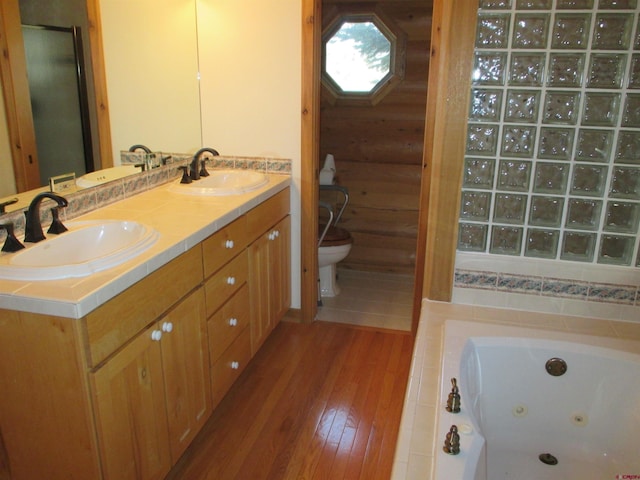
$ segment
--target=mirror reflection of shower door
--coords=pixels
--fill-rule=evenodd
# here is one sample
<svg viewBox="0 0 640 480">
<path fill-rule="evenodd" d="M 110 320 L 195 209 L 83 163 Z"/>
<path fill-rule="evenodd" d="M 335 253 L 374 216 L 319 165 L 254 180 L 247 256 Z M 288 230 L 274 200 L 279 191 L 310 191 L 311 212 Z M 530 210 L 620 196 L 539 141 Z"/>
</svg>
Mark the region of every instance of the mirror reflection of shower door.
<svg viewBox="0 0 640 480">
<path fill-rule="evenodd" d="M 73 172 L 78 176 L 94 170 L 88 114 L 88 107 L 80 31 L 78 27 L 65 28 L 44 26 L 31 26 L 23 25 L 23 31 L 27 69 L 39 164 L 41 184 L 46 186 L 50 177 Z"/>
</svg>

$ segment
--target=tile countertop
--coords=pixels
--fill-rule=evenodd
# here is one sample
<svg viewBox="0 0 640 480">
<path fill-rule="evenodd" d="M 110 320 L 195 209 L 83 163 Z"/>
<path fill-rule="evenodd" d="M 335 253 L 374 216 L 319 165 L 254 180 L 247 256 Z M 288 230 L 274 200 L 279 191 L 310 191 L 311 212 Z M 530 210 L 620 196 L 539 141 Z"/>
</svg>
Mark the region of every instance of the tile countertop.
<svg viewBox="0 0 640 480">
<path fill-rule="evenodd" d="M 157 230 L 161 234 L 156 243 L 140 255 L 115 267 L 84 277 L 32 282 L 0 280 L 0 308 L 79 319 L 189 249 L 251 209 L 290 185 L 290 175 L 267 174 L 269 182 L 266 186 L 251 192 L 238 195 L 220 196 L 193 196 L 170 192 L 168 183 L 75 218 L 67 223 L 86 220 L 123 220 L 140 222 Z"/>
</svg>

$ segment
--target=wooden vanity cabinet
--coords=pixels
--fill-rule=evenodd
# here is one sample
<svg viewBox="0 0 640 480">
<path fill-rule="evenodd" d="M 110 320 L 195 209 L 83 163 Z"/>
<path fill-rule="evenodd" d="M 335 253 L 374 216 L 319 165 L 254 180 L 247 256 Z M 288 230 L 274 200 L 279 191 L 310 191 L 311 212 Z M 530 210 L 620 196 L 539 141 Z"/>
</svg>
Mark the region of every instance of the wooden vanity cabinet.
<svg viewBox="0 0 640 480">
<path fill-rule="evenodd" d="M 165 477 L 287 309 L 290 302 L 290 243 L 289 192 L 287 188 L 122 292 L 81 319 L 62 318 L 49 315 L 0 310 L 0 477 L 15 480 L 50 479 L 159 480 Z"/>
<path fill-rule="evenodd" d="M 287 188 L 256 207 L 224 229 L 203 242 L 203 252 L 205 268 L 209 345 L 211 367 L 212 403 L 215 408 L 255 354 L 273 328 L 290 307 L 290 222 L 289 218 L 290 192 Z M 230 244 L 236 249 L 235 257 L 229 248 Z M 225 250 L 225 254 L 220 254 L 221 249 Z"/>
<path fill-rule="evenodd" d="M 251 306 L 251 353 L 255 354 L 273 329 L 284 315 L 290 306 L 290 241 L 289 190 L 286 189 L 254 209 L 248 213 L 248 223 L 250 229 L 261 232 L 260 236 L 249 246 L 249 279 Z"/>
<path fill-rule="evenodd" d="M 127 479 L 162 479 L 188 446 L 208 418 L 212 410 L 211 405 L 204 288 L 199 285 L 194 291 L 145 329 L 105 362 L 89 373 L 104 480 Z M 183 269 L 194 268 L 182 258 L 181 262 Z M 162 295 L 164 290 L 149 295 Z M 168 283 L 164 288 L 172 288 Z"/>
<path fill-rule="evenodd" d="M 212 401 L 213 409 L 217 406 L 251 359 L 249 322 L 248 261 L 246 247 L 250 240 L 247 229 L 247 216 L 242 216 L 203 242 L 203 251 L 205 270 L 205 286 L 207 309 L 207 324 L 211 378 Z"/>
<path fill-rule="evenodd" d="M 0 312 L 0 477 L 15 480 L 52 479 L 129 479 L 142 480 L 163 478 L 211 413 L 209 371 L 201 250 L 198 246 L 181 255 L 104 304 L 82 319 L 63 318 L 47 315 L 6 310 Z M 152 341 L 151 334 L 164 328 L 172 331 L 163 333 L 159 341 Z"/>
</svg>

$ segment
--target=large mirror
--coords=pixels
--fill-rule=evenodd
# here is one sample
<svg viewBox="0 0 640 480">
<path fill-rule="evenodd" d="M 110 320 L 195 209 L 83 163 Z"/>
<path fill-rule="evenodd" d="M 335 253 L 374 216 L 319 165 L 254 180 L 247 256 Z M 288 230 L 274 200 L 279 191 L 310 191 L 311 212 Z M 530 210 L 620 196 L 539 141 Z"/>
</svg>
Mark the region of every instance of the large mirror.
<svg viewBox="0 0 640 480">
<path fill-rule="evenodd" d="M 79 3 L 89 9 L 96 9 L 101 22 L 100 29 L 104 61 L 110 132 L 110 149 L 94 148 L 96 168 L 120 164 L 120 152 L 135 144 L 144 144 L 154 151 L 167 152 L 193 152 L 202 146 L 198 74 L 197 19 L 196 0 L 8 0 L 17 3 L 25 16 L 30 16 L 30 23 L 69 27 L 71 12 L 77 12 Z M 4 105 L 0 105 L 2 117 L 0 121 L 0 199 L 10 196 L 17 191 L 11 159 L 12 155 L 7 120 Z M 100 158 L 101 150 L 110 150 L 113 158 Z M 88 32 L 82 32 L 87 39 L 89 45 Z M 91 60 L 85 57 L 85 63 L 90 64 Z M 95 81 L 90 74 L 88 80 Z"/>
</svg>

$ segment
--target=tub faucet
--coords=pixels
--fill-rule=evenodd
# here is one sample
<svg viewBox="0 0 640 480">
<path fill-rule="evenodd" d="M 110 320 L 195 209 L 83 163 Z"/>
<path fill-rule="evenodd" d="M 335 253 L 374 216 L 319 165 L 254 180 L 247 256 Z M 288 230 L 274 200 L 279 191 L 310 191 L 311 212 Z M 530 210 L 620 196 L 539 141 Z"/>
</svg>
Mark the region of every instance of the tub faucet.
<svg viewBox="0 0 640 480">
<path fill-rule="evenodd" d="M 48 233 L 61 233 L 67 230 L 58 218 L 58 209 L 64 207 L 68 207 L 68 201 L 63 197 L 51 192 L 44 192 L 35 196 L 30 204 L 28 209 L 25 213 L 26 218 L 25 231 L 25 236 L 24 241 L 34 243 L 45 239 L 42 229 L 40 217 L 40 203 L 47 198 L 57 201 L 57 206 L 52 209 L 53 221 L 49 229 Z"/>
<path fill-rule="evenodd" d="M 460 438 L 458 433 L 458 429 L 456 425 L 452 425 L 449 432 L 447 434 L 444 442 L 443 451 L 448 454 L 452 455 L 456 455 L 460 453 Z"/>
<path fill-rule="evenodd" d="M 447 402 L 446 411 L 453 413 L 460 413 L 460 396 L 456 378 L 451 378 L 452 388 L 451 392 L 449 393 Z"/>
<path fill-rule="evenodd" d="M 205 167 L 205 160 L 200 160 L 202 155 L 207 152 L 214 156 L 218 156 L 219 155 L 218 151 L 212 148 L 208 147 L 204 147 L 197 151 L 194 155 L 190 165 L 190 176 L 192 180 L 198 180 L 202 176 L 208 176 L 209 174 Z"/>
</svg>

